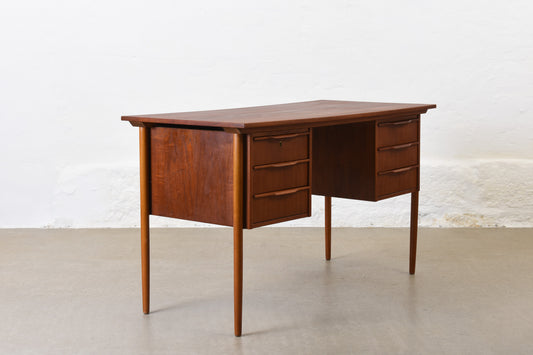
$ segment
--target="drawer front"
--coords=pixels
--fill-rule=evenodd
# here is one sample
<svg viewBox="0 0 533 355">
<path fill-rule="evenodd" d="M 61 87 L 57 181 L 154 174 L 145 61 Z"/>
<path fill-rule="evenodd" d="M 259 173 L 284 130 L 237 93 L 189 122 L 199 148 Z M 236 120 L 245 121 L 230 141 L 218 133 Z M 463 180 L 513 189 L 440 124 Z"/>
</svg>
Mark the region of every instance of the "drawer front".
<svg viewBox="0 0 533 355">
<path fill-rule="evenodd" d="M 286 220 L 293 219 L 290 217 L 301 217 L 310 215 L 310 188 L 305 188 L 305 189 L 290 193 L 278 192 L 281 195 L 272 195 L 260 197 L 253 197 L 252 222 L 254 224 L 267 224 L 274 223 L 278 220 Z"/>
<path fill-rule="evenodd" d="M 410 119 L 405 119 L 400 121 L 386 122 L 378 122 L 377 127 L 377 146 L 380 147 L 390 146 L 414 142 L 418 140 L 418 125 L 419 119 L 415 118 Z"/>
<path fill-rule="evenodd" d="M 253 166 L 258 165 L 275 163 L 305 159 L 309 158 L 309 132 L 303 132 L 305 133 L 279 134 L 253 138 L 252 149 L 252 156 L 251 158 Z"/>
<path fill-rule="evenodd" d="M 309 161 L 297 161 L 287 163 L 271 164 L 270 166 L 262 168 L 254 168 L 252 172 L 252 192 L 254 195 L 278 190 L 283 190 L 298 187 L 309 186 Z"/>
<path fill-rule="evenodd" d="M 388 195 L 407 190 L 414 189 L 417 187 L 418 173 L 418 166 L 414 166 L 383 173 L 378 173 L 376 185 L 376 192 L 378 197 Z"/>
<path fill-rule="evenodd" d="M 411 143 L 400 145 L 390 147 L 378 148 L 377 161 L 377 170 L 381 172 L 383 171 L 406 167 L 418 164 L 418 149 L 419 145 L 417 141 L 416 143 Z"/>
</svg>

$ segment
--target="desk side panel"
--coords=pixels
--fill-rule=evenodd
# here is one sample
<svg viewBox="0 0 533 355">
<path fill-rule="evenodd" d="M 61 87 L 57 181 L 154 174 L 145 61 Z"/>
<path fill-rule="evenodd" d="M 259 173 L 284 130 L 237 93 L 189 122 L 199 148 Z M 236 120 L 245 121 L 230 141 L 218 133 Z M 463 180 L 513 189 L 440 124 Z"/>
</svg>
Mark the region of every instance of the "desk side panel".
<svg viewBox="0 0 533 355">
<path fill-rule="evenodd" d="M 152 214 L 162 216 L 222 225 L 232 226 L 233 222 L 232 208 L 233 204 L 233 135 L 222 131 L 215 131 L 162 127 L 152 127 L 151 132 L 151 172 Z"/>
<path fill-rule="evenodd" d="M 312 193 L 318 195 L 375 201 L 375 121 L 361 123 L 313 128 L 312 159 Z"/>
</svg>

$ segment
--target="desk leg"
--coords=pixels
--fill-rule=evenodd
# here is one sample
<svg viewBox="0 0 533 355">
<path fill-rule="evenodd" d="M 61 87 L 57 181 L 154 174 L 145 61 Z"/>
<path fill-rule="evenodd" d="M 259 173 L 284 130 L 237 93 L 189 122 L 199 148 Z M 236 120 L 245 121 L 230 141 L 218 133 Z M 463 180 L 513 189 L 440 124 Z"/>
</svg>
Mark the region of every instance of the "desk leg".
<svg viewBox="0 0 533 355">
<path fill-rule="evenodd" d="M 329 196 L 325 196 L 325 256 L 326 260 L 330 260 L 331 258 L 331 197 Z"/>
<path fill-rule="evenodd" d="M 417 241 L 418 217 L 418 213 L 419 193 L 420 192 L 416 191 L 411 193 L 411 210 L 410 233 L 410 251 L 409 268 L 409 272 L 411 275 L 415 274 L 416 257 Z"/>
<path fill-rule="evenodd" d="M 234 134 L 233 165 L 233 220 L 234 242 L 234 328 L 235 336 L 241 336 L 242 322 L 242 304 L 243 282 L 243 187 L 243 135 L 239 134 Z"/>
<path fill-rule="evenodd" d="M 149 186 L 150 164 L 150 128 L 140 127 L 139 131 L 140 143 L 140 184 L 141 216 L 141 253 L 142 275 L 142 286 L 143 312 L 148 315 L 149 312 L 149 286 L 150 282 L 149 239 L 149 225 L 150 203 Z"/>
</svg>

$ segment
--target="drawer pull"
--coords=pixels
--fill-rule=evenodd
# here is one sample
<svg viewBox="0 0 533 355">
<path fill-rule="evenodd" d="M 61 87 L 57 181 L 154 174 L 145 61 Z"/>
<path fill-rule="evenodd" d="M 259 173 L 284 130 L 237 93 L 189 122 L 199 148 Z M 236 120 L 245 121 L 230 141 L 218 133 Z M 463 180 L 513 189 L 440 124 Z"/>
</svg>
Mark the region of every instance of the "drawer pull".
<svg viewBox="0 0 533 355">
<path fill-rule="evenodd" d="M 411 119 L 409 120 L 393 122 L 386 122 L 378 123 L 378 127 L 394 126 L 405 125 L 410 124 L 416 121 L 416 119 Z"/>
<path fill-rule="evenodd" d="M 378 148 L 378 151 L 393 150 L 399 150 L 409 148 L 413 146 L 418 144 L 418 142 L 412 142 L 414 143 L 409 143 L 400 145 L 385 147 Z"/>
<path fill-rule="evenodd" d="M 284 190 L 265 193 L 254 195 L 254 198 L 260 198 L 274 196 L 280 196 L 292 194 L 304 190 L 309 189 L 309 186 L 304 186 L 306 187 L 302 187 Z"/>
<path fill-rule="evenodd" d="M 307 132 L 302 132 L 304 133 L 299 133 L 280 135 L 272 136 L 256 137 L 255 136 L 254 141 L 269 140 L 287 139 L 310 134 Z"/>
<path fill-rule="evenodd" d="M 378 175 L 395 174 L 401 173 L 419 167 L 419 165 L 413 165 L 415 166 L 410 166 L 408 167 L 391 170 L 382 172 L 379 172 Z"/>
<path fill-rule="evenodd" d="M 302 159 L 304 160 L 299 160 L 286 162 L 280 163 L 269 164 L 256 166 L 255 165 L 254 170 L 269 168 L 279 168 L 293 166 L 301 163 L 305 163 L 309 162 L 309 159 Z"/>
</svg>

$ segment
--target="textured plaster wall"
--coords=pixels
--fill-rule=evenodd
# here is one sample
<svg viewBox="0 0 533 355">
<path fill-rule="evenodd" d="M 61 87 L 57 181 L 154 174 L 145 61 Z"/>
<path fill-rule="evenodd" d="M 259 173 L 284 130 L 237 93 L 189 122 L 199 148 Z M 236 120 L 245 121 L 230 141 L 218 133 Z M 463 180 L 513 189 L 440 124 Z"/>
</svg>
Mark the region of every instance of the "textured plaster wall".
<svg viewBox="0 0 533 355">
<path fill-rule="evenodd" d="M 0 2 L 0 227 L 128 227 L 138 225 L 138 130 L 119 120 L 122 114 L 165 112 L 230 107 L 320 99 L 437 103 L 438 109 L 429 111 L 422 121 L 422 157 L 420 221 L 422 226 L 533 226 L 533 27 L 531 23 L 533 3 L 529 1 L 316 1 L 106 1 L 24 1 Z M 408 195 L 377 203 L 371 203 L 333 199 L 333 222 L 335 226 L 408 226 Z M 323 198 L 313 198 L 313 217 L 286 223 L 288 226 L 317 226 L 323 223 Z M 152 217 L 155 226 L 188 226 L 201 224 Z"/>
</svg>

